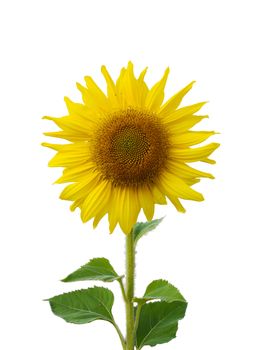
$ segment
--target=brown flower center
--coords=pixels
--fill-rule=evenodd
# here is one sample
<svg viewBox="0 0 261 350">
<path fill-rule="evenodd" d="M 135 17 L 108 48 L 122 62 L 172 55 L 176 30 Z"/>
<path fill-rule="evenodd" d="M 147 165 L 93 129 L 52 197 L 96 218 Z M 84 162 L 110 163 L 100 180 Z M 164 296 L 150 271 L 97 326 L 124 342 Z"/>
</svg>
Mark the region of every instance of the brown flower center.
<svg viewBox="0 0 261 350">
<path fill-rule="evenodd" d="M 126 110 L 117 112 L 108 116 L 99 129 L 92 144 L 92 149 L 93 159 L 104 178 L 110 180 L 116 185 L 130 186 L 135 185 L 141 185 L 147 183 L 152 183 L 165 166 L 168 154 L 169 144 L 167 131 L 161 123 L 157 116 L 150 112 L 137 110 L 132 108 Z"/>
</svg>

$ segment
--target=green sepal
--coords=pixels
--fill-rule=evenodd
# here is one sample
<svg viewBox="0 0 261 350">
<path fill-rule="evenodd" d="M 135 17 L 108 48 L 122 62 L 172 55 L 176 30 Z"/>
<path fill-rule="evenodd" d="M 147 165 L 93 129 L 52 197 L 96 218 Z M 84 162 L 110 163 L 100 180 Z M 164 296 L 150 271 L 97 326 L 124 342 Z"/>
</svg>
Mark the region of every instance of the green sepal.
<svg viewBox="0 0 261 350">
<path fill-rule="evenodd" d="M 175 301 L 171 303 L 163 302 L 156 302 L 144 304 L 141 308 L 140 316 L 138 326 L 136 333 L 136 344 L 137 350 L 140 350 L 143 346 L 147 345 L 154 346 L 158 344 L 166 343 L 176 337 L 178 326 L 178 321 L 182 319 L 185 315 L 187 303 L 182 301 Z"/>
<path fill-rule="evenodd" d="M 94 258 L 77 270 L 70 274 L 65 278 L 61 281 L 64 282 L 71 282 L 89 280 L 97 280 L 107 282 L 112 282 L 112 281 L 121 279 L 124 276 L 120 276 L 116 273 L 114 269 L 108 260 L 104 258 Z"/>
<path fill-rule="evenodd" d="M 186 302 L 186 301 L 177 288 L 175 287 L 167 281 L 162 279 L 158 280 L 155 280 L 150 283 L 146 289 L 146 290 L 143 297 L 141 298 L 135 298 L 132 300 L 139 303 L 143 303 L 152 300 L 159 299 L 168 303 L 170 303 L 176 301 Z"/>
<path fill-rule="evenodd" d="M 153 230 L 162 222 L 163 218 L 159 218 L 161 219 L 156 219 L 151 221 L 143 222 L 137 222 L 133 227 L 134 242 L 135 244 L 136 245 L 139 239 L 144 235 Z"/>
<path fill-rule="evenodd" d="M 89 323 L 96 320 L 102 320 L 107 321 L 113 323 L 113 318 L 111 310 L 113 305 L 114 299 L 113 293 L 109 289 L 101 287 L 94 287 L 92 288 L 84 289 L 62 294 L 51 298 L 47 300 L 50 304 L 52 312 L 57 316 L 63 318 L 67 322 L 77 324 L 84 324 Z"/>
</svg>

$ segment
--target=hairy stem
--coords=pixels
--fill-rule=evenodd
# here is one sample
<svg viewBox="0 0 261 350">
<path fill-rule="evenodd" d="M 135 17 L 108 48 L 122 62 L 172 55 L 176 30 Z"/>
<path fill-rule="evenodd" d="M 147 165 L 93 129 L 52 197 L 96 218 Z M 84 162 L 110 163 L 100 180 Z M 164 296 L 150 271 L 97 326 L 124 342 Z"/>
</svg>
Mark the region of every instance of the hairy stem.
<svg viewBox="0 0 261 350">
<path fill-rule="evenodd" d="M 114 319 L 113 322 L 114 323 L 112 323 L 116 330 L 119 336 L 122 346 L 123 350 L 127 349 L 126 348 L 126 345 L 124 337 L 119 327 L 115 321 Z"/>
<path fill-rule="evenodd" d="M 126 350 L 134 350 L 134 306 L 133 302 L 134 292 L 134 283 L 135 261 L 135 256 L 134 241 L 133 230 L 126 237 L 126 304 Z"/>
<path fill-rule="evenodd" d="M 122 278 L 118 280 L 122 294 L 125 304 L 127 300 L 126 295 L 126 294 L 122 280 Z"/>
<path fill-rule="evenodd" d="M 136 332 L 138 327 L 139 321 L 141 310 L 142 307 L 144 303 L 140 302 L 142 303 L 138 303 L 135 317 L 134 329 L 133 331 L 135 337 Z"/>
</svg>

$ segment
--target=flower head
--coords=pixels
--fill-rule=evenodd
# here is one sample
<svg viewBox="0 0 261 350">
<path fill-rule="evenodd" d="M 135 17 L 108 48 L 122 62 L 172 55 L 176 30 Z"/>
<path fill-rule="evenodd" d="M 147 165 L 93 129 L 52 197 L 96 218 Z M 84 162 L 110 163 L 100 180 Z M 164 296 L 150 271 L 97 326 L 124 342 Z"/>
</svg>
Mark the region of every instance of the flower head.
<svg viewBox="0 0 261 350">
<path fill-rule="evenodd" d="M 48 164 L 52 167 L 65 167 L 63 174 L 55 183 L 69 183 L 62 192 L 60 198 L 72 201 L 71 209 L 81 208 L 81 221 L 85 222 L 93 218 L 94 228 L 107 213 L 112 233 L 118 223 L 125 234 L 129 233 L 142 208 L 148 220 L 153 218 L 155 204 L 167 204 L 166 197 L 170 200 L 179 212 L 185 212 L 179 199 L 202 201 L 204 196 L 190 187 L 204 178 L 214 178 L 211 174 L 195 169 L 186 163 L 199 162 L 216 163 L 208 157 L 220 144 L 212 143 L 199 147 L 193 147 L 212 136 L 214 131 L 192 131 L 191 128 L 207 116 L 195 115 L 206 102 L 179 108 L 182 99 L 192 87 L 193 81 L 163 104 L 165 84 L 170 70 L 166 70 L 161 80 L 149 89 L 144 80 L 146 69 L 136 79 L 131 61 L 127 68 L 122 68 L 120 75 L 115 84 L 104 65 L 101 70 L 107 84 L 107 95 L 103 92 L 89 76 L 85 77 L 86 87 L 76 84 L 82 94 L 83 104 L 75 103 L 65 97 L 68 115 L 60 118 L 44 117 L 55 122 L 61 131 L 44 133 L 45 135 L 68 140 L 66 144 L 42 144 L 58 151 Z"/>
</svg>

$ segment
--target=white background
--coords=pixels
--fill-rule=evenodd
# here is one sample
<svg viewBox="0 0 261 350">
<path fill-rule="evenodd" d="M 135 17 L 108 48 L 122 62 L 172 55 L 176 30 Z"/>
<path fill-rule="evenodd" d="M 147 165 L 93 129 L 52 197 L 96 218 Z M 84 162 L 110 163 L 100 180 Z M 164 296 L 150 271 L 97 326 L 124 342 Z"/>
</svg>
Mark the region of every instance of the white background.
<svg viewBox="0 0 261 350">
<path fill-rule="evenodd" d="M 150 85 L 160 78 L 166 66 L 170 66 L 171 72 L 166 91 L 168 97 L 193 79 L 198 82 L 185 100 L 188 104 L 204 100 L 211 101 L 203 110 L 212 117 L 200 125 L 202 129 L 221 131 L 214 139 L 222 144 L 214 156 L 218 164 L 201 167 L 215 174 L 216 180 L 206 180 L 195 187 L 206 195 L 203 203 L 186 202 L 187 214 L 181 215 L 171 206 L 157 207 L 156 217 L 167 215 L 160 228 L 143 239 L 138 247 L 136 295 L 141 295 L 151 279 L 166 278 L 178 287 L 190 303 L 186 316 L 180 324 L 177 340 L 157 347 L 161 349 L 192 350 L 250 349 L 257 350 L 261 349 L 260 326 L 261 299 L 260 270 L 261 263 L 260 248 L 260 112 L 260 16 L 259 1 L 202 1 L 141 1 L 76 1 L 20 1 L 4 0 L 0 4 L 1 63 L 0 67 L 1 109 L 1 222 L 1 286 L 0 347 L 5 350 L 22 349 L 106 349 L 117 350 L 121 348 L 113 327 L 100 321 L 80 326 L 68 324 L 51 314 L 48 304 L 41 300 L 63 292 L 91 285 L 91 283 L 62 284 L 59 280 L 93 257 L 108 257 L 119 273 L 124 271 L 124 235 L 118 230 L 110 237 L 106 220 L 93 232 L 91 223 L 82 224 L 77 213 L 69 212 L 69 203 L 58 199 L 62 187 L 51 183 L 60 175 L 61 170 L 46 167 L 53 151 L 41 147 L 40 143 L 46 139 L 41 132 L 52 130 L 51 122 L 40 120 L 43 115 L 61 116 L 65 114 L 64 95 L 77 101 L 81 98 L 75 87 L 75 81 L 83 82 L 84 75 L 91 75 L 104 87 L 100 66 L 105 63 L 115 79 L 121 66 L 132 60 L 137 73 L 146 66 L 150 66 L 146 82 Z M 124 316 L 117 285 L 109 284 L 117 299 L 113 310 L 119 323 L 124 327 Z"/>
</svg>

